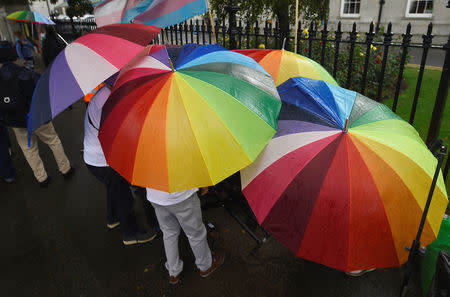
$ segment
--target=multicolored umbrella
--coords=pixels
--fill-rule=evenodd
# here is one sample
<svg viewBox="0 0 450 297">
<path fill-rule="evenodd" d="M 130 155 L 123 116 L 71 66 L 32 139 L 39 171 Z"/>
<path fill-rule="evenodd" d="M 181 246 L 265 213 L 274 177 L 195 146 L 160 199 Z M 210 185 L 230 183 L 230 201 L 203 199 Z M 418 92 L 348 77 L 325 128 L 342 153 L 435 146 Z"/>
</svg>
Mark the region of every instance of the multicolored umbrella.
<svg viewBox="0 0 450 297">
<path fill-rule="evenodd" d="M 29 22 L 34 23 L 51 25 L 55 25 L 55 23 L 47 17 L 37 12 L 33 11 L 25 10 L 21 10 L 23 11 L 17 11 L 8 15 L 7 19 L 24 22 Z"/>
<path fill-rule="evenodd" d="M 277 130 L 277 119 L 281 104 L 273 79 L 262 67 L 253 60 L 243 55 L 229 51 L 219 45 L 186 45 L 182 47 L 169 47 L 153 45 L 150 54 L 134 66 L 121 72 L 108 101 L 102 109 L 102 123 L 99 136 L 108 164 L 133 184 L 169 192 L 174 192 L 187 189 L 215 184 L 251 163 L 258 155 Z"/>
<path fill-rule="evenodd" d="M 77 39 L 66 47 L 55 59 L 42 75 L 35 90 L 27 120 L 29 132 L 32 132 L 44 123 L 49 121 L 65 109 L 84 96 L 106 79 L 118 71 L 139 53 L 144 54 L 145 48 L 153 38 L 159 34 L 161 28 L 137 24 L 115 24 L 99 28 Z"/>
<path fill-rule="evenodd" d="M 415 129 L 392 112 L 385 106 L 355 92 L 338 87 L 326 82 L 305 78 L 292 78 L 277 88 L 283 103 L 279 118 L 279 130 L 254 163 L 241 171 L 241 177 L 243 192 L 259 222 L 264 228 L 299 257 L 345 271 L 398 266 L 408 259 L 408 251 L 404 248 L 410 245 L 416 234 L 435 170 L 437 161 L 420 138 Z M 422 236 L 422 242 L 425 246 L 436 238 L 448 201 L 445 187 L 441 173 L 436 187 Z"/>
<path fill-rule="evenodd" d="M 284 50 L 260 49 L 246 49 L 242 50 L 236 50 L 236 52 L 249 56 L 259 63 L 274 79 L 277 87 L 290 78 L 297 77 L 306 77 L 325 81 L 335 85 L 339 85 L 330 74 L 318 63 L 306 57 Z"/>
<path fill-rule="evenodd" d="M 150 25 L 162 27 L 166 27 L 180 23 L 194 16 L 207 12 L 208 8 L 206 0 L 163 0 L 153 1 L 131 0 L 104 0 L 94 4 L 94 11 L 96 22 L 99 27 L 110 24 L 117 23 L 130 23 L 130 22 Z"/>
</svg>

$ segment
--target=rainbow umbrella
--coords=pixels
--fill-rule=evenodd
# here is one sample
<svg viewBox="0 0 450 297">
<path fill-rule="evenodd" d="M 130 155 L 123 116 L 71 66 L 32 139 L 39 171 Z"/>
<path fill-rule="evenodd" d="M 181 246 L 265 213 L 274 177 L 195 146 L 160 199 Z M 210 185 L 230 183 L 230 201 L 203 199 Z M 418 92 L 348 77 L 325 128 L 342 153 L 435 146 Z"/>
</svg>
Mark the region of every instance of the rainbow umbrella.
<svg viewBox="0 0 450 297">
<path fill-rule="evenodd" d="M 279 118 L 279 130 L 255 162 L 241 171 L 241 177 L 243 192 L 260 224 L 297 256 L 334 268 L 345 271 L 398 266 L 406 262 L 409 252 L 404 248 L 410 245 L 416 234 L 435 170 L 437 161 L 420 138 L 415 129 L 392 112 L 385 106 L 355 92 L 338 87 L 326 82 L 305 78 L 293 78 L 278 87 L 283 104 Z M 441 173 L 436 187 L 422 236 L 422 242 L 425 246 L 436 238 L 448 201 L 445 187 Z"/>
<path fill-rule="evenodd" d="M 253 161 L 276 132 L 278 115 L 281 105 L 273 80 L 267 72 L 253 60 L 243 55 L 229 51 L 218 45 L 208 45 L 200 46 L 191 44 L 180 47 L 151 46 L 150 54 L 132 67 L 121 71 L 113 90 L 102 111 L 102 122 L 99 137 L 108 164 L 133 184 L 169 192 L 174 192 L 187 189 L 215 184 L 246 166 Z"/>
<path fill-rule="evenodd" d="M 118 71 L 137 55 L 145 53 L 145 48 L 153 38 L 159 34 L 161 28 L 137 24 L 114 24 L 99 28 L 77 39 L 66 47 L 55 59 L 42 75 L 36 87 L 27 119 L 28 129 L 30 133 L 53 118 L 75 102 L 87 94 L 103 81 Z"/>
<path fill-rule="evenodd" d="M 7 16 L 7 19 L 24 22 L 28 22 L 42 24 L 51 25 L 55 25 L 55 23 L 47 17 L 37 12 L 33 11 L 25 10 L 21 10 L 23 11 L 17 11 L 12 13 Z"/>
<path fill-rule="evenodd" d="M 236 50 L 236 52 L 249 56 L 259 63 L 274 79 L 277 87 L 290 78 L 297 77 L 306 77 L 325 81 L 335 85 L 338 85 L 334 78 L 318 63 L 308 58 L 286 50 L 258 49 L 246 49 L 242 50 Z"/>
</svg>

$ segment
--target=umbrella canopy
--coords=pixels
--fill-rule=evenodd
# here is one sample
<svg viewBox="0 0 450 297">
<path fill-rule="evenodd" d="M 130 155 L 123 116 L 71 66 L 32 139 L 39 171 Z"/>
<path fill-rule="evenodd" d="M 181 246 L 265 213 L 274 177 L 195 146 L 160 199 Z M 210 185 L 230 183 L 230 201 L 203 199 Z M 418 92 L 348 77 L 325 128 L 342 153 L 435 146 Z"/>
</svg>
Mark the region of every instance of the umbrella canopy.
<svg viewBox="0 0 450 297">
<path fill-rule="evenodd" d="M 407 260 L 408 252 L 405 247 L 410 245 L 416 234 L 434 173 L 437 161 L 420 138 L 415 129 L 392 112 L 385 106 L 359 94 L 324 82 L 305 78 L 293 78 L 278 87 L 283 104 L 279 119 L 279 130 L 255 162 L 241 171 L 241 177 L 243 192 L 261 225 L 296 255 L 344 271 L 399 266 Z M 426 245 L 435 239 L 448 202 L 445 186 L 441 174 L 436 187 L 422 236 L 422 243 Z"/>
<path fill-rule="evenodd" d="M 24 22 L 29 22 L 34 23 L 51 25 L 55 25 L 55 23 L 47 17 L 46 16 L 34 11 L 24 10 L 20 11 L 17 11 L 8 15 L 7 19 Z"/>
<path fill-rule="evenodd" d="M 316 62 L 306 57 L 284 50 L 260 49 L 245 49 L 236 51 L 252 58 L 260 64 L 274 79 L 277 87 L 290 78 L 297 77 L 305 77 L 319 80 L 323 80 L 332 84 L 339 85 L 329 73 L 328 73 L 326 69 Z"/>
<path fill-rule="evenodd" d="M 281 104 L 273 81 L 269 74 L 253 60 L 243 55 L 229 51 L 219 45 L 186 45 L 182 47 L 169 47 L 153 45 L 149 55 L 132 67 L 121 72 L 108 101 L 102 109 L 102 123 L 99 136 L 108 164 L 133 184 L 169 192 L 177 191 L 215 184 L 251 163 L 277 131 L 277 120 Z"/>
<path fill-rule="evenodd" d="M 118 71 L 139 53 L 143 54 L 145 47 L 160 31 L 159 27 L 136 24 L 115 24 L 99 28 L 77 39 L 66 47 L 55 59 L 42 75 L 35 89 L 27 122 L 29 131 L 32 132 L 44 123 L 49 121 L 65 109 L 88 93 L 106 79 Z"/>
</svg>

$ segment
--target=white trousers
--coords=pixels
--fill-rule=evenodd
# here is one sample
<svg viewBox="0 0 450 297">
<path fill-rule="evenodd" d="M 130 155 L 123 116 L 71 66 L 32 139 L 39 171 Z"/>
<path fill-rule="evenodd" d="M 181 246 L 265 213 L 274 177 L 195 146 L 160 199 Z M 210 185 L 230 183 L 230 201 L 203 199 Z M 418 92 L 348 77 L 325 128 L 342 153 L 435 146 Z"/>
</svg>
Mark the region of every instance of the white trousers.
<svg viewBox="0 0 450 297">
<path fill-rule="evenodd" d="M 203 271 L 209 269 L 212 263 L 212 258 L 210 249 L 207 242 L 207 232 L 202 220 L 202 215 L 200 205 L 200 200 L 195 192 L 191 197 L 179 203 L 172 205 L 164 206 L 153 203 L 156 214 L 163 236 L 166 258 L 166 267 L 170 275 L 174 276 L 178 276 L 183 269 L 183 261 L 179 258 L 178 241 L 181 228 L 185 232 L 196 260 L 195 261 L 197 268 Z"/>
</svg>

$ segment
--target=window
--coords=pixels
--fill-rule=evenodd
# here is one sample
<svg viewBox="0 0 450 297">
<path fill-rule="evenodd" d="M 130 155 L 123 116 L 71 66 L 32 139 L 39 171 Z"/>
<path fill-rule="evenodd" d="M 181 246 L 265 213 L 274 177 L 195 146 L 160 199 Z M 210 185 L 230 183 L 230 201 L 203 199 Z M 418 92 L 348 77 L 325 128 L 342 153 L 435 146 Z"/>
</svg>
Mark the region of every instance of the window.
<svg viewBox="0 0 450 297">
<path fill-rule="evenodd" d="M 406 15 L 408 17 L 430 17 L 432 16 L 433 8 L 433 0 L 408 0 Z"/>
<path fill-rule="evenodd" d="M 360 12 L 361 0 L 342 0 L 341 3 L 341 16 L 344 17 L 359 17 Z"/>
</svg>

